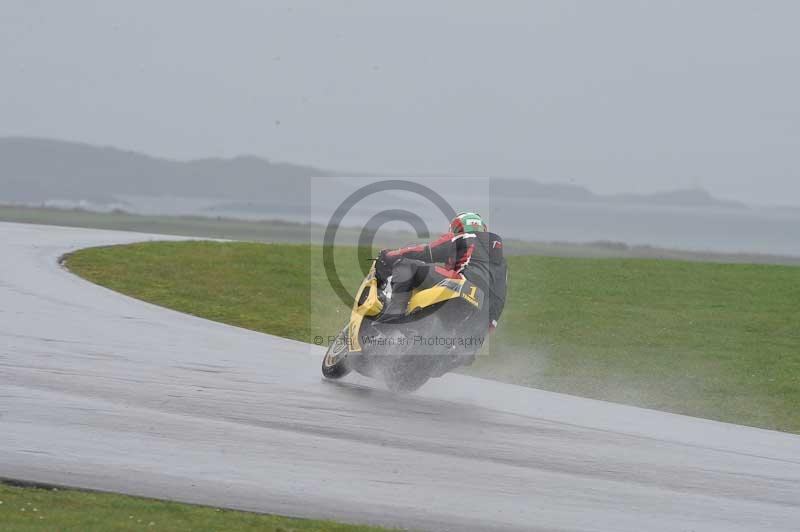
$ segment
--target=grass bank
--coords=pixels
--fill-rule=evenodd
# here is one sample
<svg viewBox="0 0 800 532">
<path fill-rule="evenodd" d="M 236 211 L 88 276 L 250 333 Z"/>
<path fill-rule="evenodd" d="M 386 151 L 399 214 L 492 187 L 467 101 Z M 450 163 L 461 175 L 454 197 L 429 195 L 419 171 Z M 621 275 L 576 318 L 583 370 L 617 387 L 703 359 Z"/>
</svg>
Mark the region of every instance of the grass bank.
<svg viewBox="0 0 800 532">
<path fill-rule="evenodd" d="M 97 492 L 21 487 L 0 483 L 0 530 L 18 532 L 93 532 L 158 531 L 181 532 L 379 532 L 387 529 L 363 526 L 341 524 L 329 521 L 307 520 L 241 512 L 201 506 Z"/>
<path fill-rule="evenodd" d="M 476 375 L 556 391 L 748 425 L 800 433 L 800 268 L 774 265 L 724 264 L 640 259 L 599 259 L 516 256 L 509 258 L 511 275 L 509 300 L 491 349 L 466 371 Z M 68 268 L 92 281 L 146 301 L 223 322 L 304 341 L 338 331 L 348 313 L 330 289 L 323 271 L 318 266 L 319 248 L 306 245 L 196 242 L 158 242 L 82 250 L 68 257 Z M 362 277 L 352 248 L 337 248 L 337 262 L 344 285 L 352 291 Z"/>
</svg>

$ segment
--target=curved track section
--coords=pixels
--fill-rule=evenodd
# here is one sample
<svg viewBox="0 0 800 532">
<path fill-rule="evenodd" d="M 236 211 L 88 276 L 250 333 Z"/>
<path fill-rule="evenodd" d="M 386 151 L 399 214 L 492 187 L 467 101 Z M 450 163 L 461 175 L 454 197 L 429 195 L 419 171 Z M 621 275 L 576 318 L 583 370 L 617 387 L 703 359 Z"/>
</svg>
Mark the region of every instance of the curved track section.
<svg viewBox="0 0 800 532">
<path fill-rule="evenodd" d="M 432 382 L 413 396 L 394 396 L 367 381 L 323 382 L 319 376 L 320 348 L 222 325 L 134 300 L 81 280 L 58 266 L 59 255 L 76 248 L 171 237 L 0 223 L 0 476 L 273 513 L 434 530 L 525 530 L 710 531 L 798 530 L 800 526 L 800 437 L 595 401 L 454 375 Z"/>
</svg>

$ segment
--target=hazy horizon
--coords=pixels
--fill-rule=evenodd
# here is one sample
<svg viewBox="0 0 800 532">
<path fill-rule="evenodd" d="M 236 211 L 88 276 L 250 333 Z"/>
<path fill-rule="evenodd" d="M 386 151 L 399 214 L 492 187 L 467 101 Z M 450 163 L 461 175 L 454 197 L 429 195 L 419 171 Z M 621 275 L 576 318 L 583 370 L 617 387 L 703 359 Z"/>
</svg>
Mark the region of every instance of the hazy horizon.
<svg viewBox="0 0 800 532">
<path fill-rule="evenodd" d="M 17 140 L 50 142 L 83 145 L 90 148 L 110 149 L 176 163 L 187 163 L 211 160 L 231 161 L 242 158 L 256 158 L 277 165 L 287 165 L 297 167 L 311 167 L 325 174 L 333 174 L 344 177 L 350 177 L 371 176 L 377 178 L 388 178 L 392 177 L 416 179 L 427 177 L 420 175 L 403 176 L 396 174 L 380 174 L 376 172 L 363 171 L 359 174 L 343 169 L 327 168 L 307 164 L 301 161 L 294 161 L 284 160 L 252 153 L 235 153 L 229 156 L 214 156 L 202 155 L 184 158 L 165 156 L 131 149 L 127 147 L 110 144 L 96 144 L 79 140 L 38 137 L 12 136 L 0 136 L 0 140 Z M 696 190 L 711 192 L 699 182 L 683 186 L 678 185 L 655 189 L 649 192 L 637 194 L 624 191 L 616 192 L 602 193 L 595 190 L 589 185 L 579 185 L 573 182 L 552 180 L 538 179 L 528 176 L 471 176 L 461 176 L 461 177 L 494 179 L 498 178 L 525 179 L 544 185 L 572 185 L 581 187 L 601 198 L 606 198 L 610 199 L 621 198 L 628 194 L 646 197 L 666 193 Z M 756 204 L 745 201 L 738 202 L 745 206 L 752 207 L 783 207 L 800 208 L 800 197 L 797 204 L 786 203 Z M 431 178 L 452 178 L 456 179 L 460 176 L 435 175 Z M 712 194 L 713 200 L 727 200 Z M 319 177 L 310 174 L 308 178 Z"/>
<path fill-rule="evenodd" d="M 0 88 L 0 136 L 46 137 L 110 146 L 178 160 L 247 155 L 347 172 L 525 177 L 548 183 L 573 183 L 600 194 L 647 193 L 700 186 L 718 197 L 754 204 L 796 205 L 800 203 L 800 68 L 800 37 L 795 28 L 800 5 L 782 0 L 768 3 L 714 1 L 658 3 L 626 2 L 507 2 L 500 4 L 449 1 L 407 4 L 286 2 L 194 2 L 115 4 L 96 2 L 6 2 L 0 26 L 0 65 L 7 74 Z"/>
</svg>

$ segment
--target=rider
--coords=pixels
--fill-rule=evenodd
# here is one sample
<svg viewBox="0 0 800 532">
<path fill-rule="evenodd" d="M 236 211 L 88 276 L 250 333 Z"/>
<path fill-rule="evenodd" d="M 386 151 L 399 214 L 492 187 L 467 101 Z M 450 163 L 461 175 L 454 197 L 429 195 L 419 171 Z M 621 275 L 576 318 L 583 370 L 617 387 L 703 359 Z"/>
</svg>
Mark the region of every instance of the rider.
<svg viewBox="0 0 800 532">
<path fill-rule="evenodd" d="M 502 237 L 488 231 L 485 223 L 479 214 L 471 212 L 460 212 L 450 223 L 449 232 L 429 244 L 382 251 L 378 261 L 379 275 L 392 274 L 392 297 L 382 315 L 389 319 L 404 316 L 413 288 L 423 284 L 432 286 L 444 279 L 464 277 L 479 287 L 485 294 L 484 305 L 488 306 L 489 331 L 493 331 L 504 307 L 506 295 L 507 268 L 503 253 Z M 434 264 L 441 263 L 445 266 L 438 266 Z"/>
</svg>

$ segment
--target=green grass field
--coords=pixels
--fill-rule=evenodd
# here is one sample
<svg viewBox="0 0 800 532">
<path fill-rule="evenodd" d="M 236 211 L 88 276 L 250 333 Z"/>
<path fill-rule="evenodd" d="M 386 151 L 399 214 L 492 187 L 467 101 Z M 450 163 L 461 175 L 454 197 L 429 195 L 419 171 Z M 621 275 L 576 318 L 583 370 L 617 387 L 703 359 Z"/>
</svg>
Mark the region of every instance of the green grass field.
<svg viewBox="0 0 800 532">
<path fill-rule="evenodd" d="M 59 490 L 35 488 L 24 488 L 0 483 L 0 529 L 4 532 L 114 532 L 137 531 L 205 532 L 377 532 L 388 529 L 341 524 L 328 521 L 306 520 L 225 510 L 207 507 L 111 494 L 71 490 Z"/>
<path fill-rule="evenodd" d="M 707 263 L 637 259 L 592 259 L 510 256 L 510 297 L 493 344 L 466 373 L 557 391 L 748 425 L 800 433 L 800 268 L 786 266 Z M 349 312 L 334 296 L 319 265 L 319 248 L 304 245 L 196 242 L 161 242 L 82 250 L 68 257 L 68 268 L 92 281 L 146 301 L 231 324 L 304 341 L 336 333 Z M 355 248 L 337 248 L 337 262 L 345 287 L 353 291 L 362 277 L 354 258 Z"/>
</svg>

